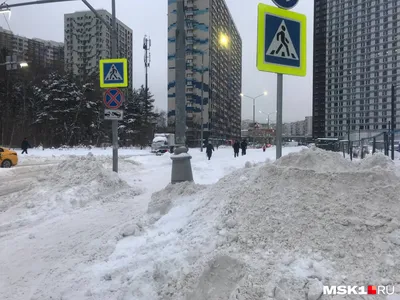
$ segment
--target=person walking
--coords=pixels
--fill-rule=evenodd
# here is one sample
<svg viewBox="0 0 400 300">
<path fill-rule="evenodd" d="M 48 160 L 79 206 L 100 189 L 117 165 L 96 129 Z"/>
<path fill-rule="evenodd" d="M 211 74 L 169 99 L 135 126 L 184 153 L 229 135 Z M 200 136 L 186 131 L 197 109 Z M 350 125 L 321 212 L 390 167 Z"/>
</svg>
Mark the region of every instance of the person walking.
<svg viewBox="0 0 400 300">
<path fill-rule="evenodd" d="M 241 146 L 240 145 L 239 141 L 237 139 L 233 145 L 234 153 L 234 157 L 236 157 L 234 158 L 239 157 L 239 151 Z"/>
<path fill-rule="evenodd" d="M 209 161 L 211 159 L 212 153 L 214 150 L 214 148 L 212 144 L 210 143 L 212 142 L 209 142 L 206 148 L 206 153 Z"/>
<path fill-rule="evenodd" d="M 27 138 L 24 138 L 24 139 L 21 144 L 21 149 L 23 150 L 22 153 L 23 155 L 24 153 L 28 154 L 27 149 L 30 148 L 31 148 L 31 147 L 28 141 L 27 142 Z"/>
<path fill-rule="evenodd" d="M 246 140 L 243 140 L 241 144 L 242 154 L 242 156 L 246 155 L 247 145 L 247 144 Z"/>
</svg>

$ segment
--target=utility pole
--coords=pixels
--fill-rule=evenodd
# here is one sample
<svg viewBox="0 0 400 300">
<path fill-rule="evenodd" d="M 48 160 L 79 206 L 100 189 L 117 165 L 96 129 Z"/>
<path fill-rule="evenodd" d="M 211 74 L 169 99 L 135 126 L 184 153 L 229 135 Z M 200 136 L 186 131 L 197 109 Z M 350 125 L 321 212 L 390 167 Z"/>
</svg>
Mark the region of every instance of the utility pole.
<svg viewBox="0 0 400 300">
<path fill-rule="evenodd" d="M 144 57 L 145 75 L 145 98 L 147 104 L 148 96 L 148 69 L 150 66 L 151 56 L 150 51 L 151 43 L 151 39 L 149 38 L 145 35 L 143 42 L 143 48 L 145 51 Z M 146 120 L 148 118 L 147 114 L 146 116 Z"/>
<path fill-rule="evenodd" d="M 148 105 L 148 69 L 150 66 L 151 57 L 150 53 L 151 41 L 145 34 L 143 42 L 144 56 L 145 76 L 145 96 L 146 110 L 146 114 L 145 118 L 146 124 L 149 124 L 149 113 L 147 103 Z M 150 136 L 150 132 L 148 132 L 149 134 Z M 150 139 L 149 135 L 148 138 Z"/>
<path fill-rule="evenodd" d="M 392 126 L 391 131 L 391 159 L 394 160 L 394 151 L 395 143 L 394 145 L 395 139 L 396 120 L 395 105 L 396 99 L 395 90 L 395 86 L 396 85 L 392 84 L 391 95 L 391 122 Z"/>
<path fill-rule="evenodd" d="M 115 0 L 112 0 L 112 29 L 111 36 L 112 40 L 111 49 L 111 58 L 117 58 L 118 36 L 117 28 L 116 23 L 116 5 Z M 118 120 L 112 120 L 112 130 L 113 152 L 113 171 L 118 173 Z"/>
<path fill-rule="evenodd" d="M 201 147 L 201 152 L 203 152 L 203 147 L 204 141 L 203 143 L 204 135 L 204 50 L 201 55 L 202 59 L 201 60 L 201 135 L 200 139 Z"/>
<path fill-rule="evenodd" d="M 347 141 L 348 149 L 348 154 L 350 154 L 350 119 L 348 115 L 347 122 L 347 129 L 348 143 Z"/>
<path fill-rule="evenodd" d="M 176 82 L 175 93 L 175 148 L 174 155 L 171 156 L 172 161 L 171 184 L 188 181 L 193 181 L 193 177 L 190 160 L 191 156 L 187 153 L 189 148 L 186 148 L 186 73 L 186 63 L 185 59 L 186 51 L 185 47 L 186 43 L 185 30 L 185 17 L 184 0 L 177 0 L 176 47 L 175 80 Z"/>
</svg>

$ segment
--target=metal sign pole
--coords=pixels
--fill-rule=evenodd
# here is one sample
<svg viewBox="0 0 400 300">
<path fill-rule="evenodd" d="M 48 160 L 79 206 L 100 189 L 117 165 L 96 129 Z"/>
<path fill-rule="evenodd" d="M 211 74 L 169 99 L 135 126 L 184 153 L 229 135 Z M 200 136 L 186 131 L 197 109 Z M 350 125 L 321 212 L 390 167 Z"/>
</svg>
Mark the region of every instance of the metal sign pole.
<svg viewBox="0 0 400 300">
<path fill-rule="evenodd" d="M 113 153 L 113 170 L 114 172 L 118 172 L 118 120 L 112 120 L 112 131 Z M 116 7 L 115 0 L 112 0 L 112 27 L 113 29 L 111 35 L 112 33 L 112 36 L 111 55 L 113 59 L 117 58 L 117 39 L 116 14 Z"/>
<path fill-rule="evenodd" d="M 276 131 L 276 159 L 278 159 L 282 157 L 282 131 L 283 133 L 282 126 L 282 122 L 283 100 L 283 74 L 277 74 L 277 110 Z"/>
<path fill-rule="evenodd" d="M 396 120 L 396 110 L 395 106 L 396 100 L 395 90 L 395 86 L 396 85 L 392 84 L 391 93 L 391 122 L 392 126 L 391 131 L 391 159 L 394 160 L 395 146 L 395 138 Z"/>
</svg>

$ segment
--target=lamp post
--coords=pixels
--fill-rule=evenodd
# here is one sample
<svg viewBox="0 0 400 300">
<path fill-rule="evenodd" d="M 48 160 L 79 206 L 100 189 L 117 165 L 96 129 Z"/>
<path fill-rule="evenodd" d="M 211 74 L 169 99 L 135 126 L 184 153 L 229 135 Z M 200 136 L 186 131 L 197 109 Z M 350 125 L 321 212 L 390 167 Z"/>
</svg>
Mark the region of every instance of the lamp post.
<svg viewBox="0 0 400 300">
<path fill-rule="evenodd" d="M 242 93 L 240 95 L 242 98 L 245 97 L 253 100 L 253 124 L 255 124 L 255 112 L 256 102 L 255 104 L 256 99 L 257 99 L 263 96 L 267 96 L 267 94 L 269 93 L 265 92 L 264 93 L 260 95 L 255 97 L 251 97 L 246 95 Z"/>
<path fill-rule="evenodd" d="M 200 139 L 201 147 L 201 152 L 203 152 L 203 148 L 204 122 L 204 53 L 210 49 L 208 48 L 207 48 L 201 52 L 201 135 Z"/>
<path fill-rule="evenodd" d="M 256 99 L 257 99 L 263 96 L 267 96 L 268 93 L 265 91 L 264 93 L 255 97 L 251 97 L 246 95 L 242 93 L 240 95 L 242 98 L 245 97 L 253 100 L 253 127 L 254 127 L 256 122 L 255 119 L 256 103 Z M 253 133 L 253 143 L 255 140 L 254 134 Z"/>
<path fill-rule="evenodd" d="M 211 49 L 207 48 L 204 50 L 202 50 L 201 55 L 201 129 L 200 146 L 201 152 L 203 152 L 203 148 L 204 130 L 204 54 Z M 229 38 L 226 34 L 221 34 L 219 40 L 219 45 L 225 48 L 229 48 Z"/>
<path fill-rule="evenodd" d="M 228 54 L 229 55 L 228 60 L 229 61 L 227 73 L 228 75 L 228 101 L 230 100 L 231 96 L 231 60 L 231 54 L 230 39 L 228 35 L 224 33 L 221 32 L 219 35 L 218 44 L 220 46 L 219 49 L 224 49 L 229 51 Z M 230 117 L 228 116 L 226 111 L 224 111 L 224 115 L 223 113 L 225 123 L 224 123 L 226 128 L 225 135 L 225 139 L 232 138 L 230 122 Z M 219 74 L 221 74 L 220 71 Z"/>
<path fill-rule="evenodd" d="M 275 114 L 278 112 L 276 111 L 268 113 L 266 113 L 260 110 L 259 112 L 265 115 L 267 115 L 268 127 L 269 130 L 270 128 L 270 116 L 271 114 Z"/>
<path fill-rule="evenodd" d="M 391 159 L 394 160 L 394 154 L 395 140 L 396 120 L 396 106 L 395 108 L 396 102 L 396 97 L 395 88 L 396 88 L 395 84 L 392 84 L 391 91 L 391 121 L 392 125 L 391 132 Z"/>
</svg>

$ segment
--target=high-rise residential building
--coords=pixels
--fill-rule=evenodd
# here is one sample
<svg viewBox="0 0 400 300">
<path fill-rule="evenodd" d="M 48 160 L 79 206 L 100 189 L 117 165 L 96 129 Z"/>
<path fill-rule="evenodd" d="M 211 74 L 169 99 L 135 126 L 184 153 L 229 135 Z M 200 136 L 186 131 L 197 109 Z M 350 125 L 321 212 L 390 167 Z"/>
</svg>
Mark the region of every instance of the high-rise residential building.
<svg viewBox="0 0 400 300">
<path fill-rule="evenodd" d="M 187 143 L 191 145 L 199 145 L 201 126 L 203 126 L 204 134 L 204 139 L 225 139 L 240 138 L 241 132 L 241 96 L 240 98 L 242 79 L 242 41 L 228 8 L 224 0 L 184 0 L 186 45 L 186 81 Z M 173 126 L 175 118 L 175 67 L 177 4 L 177 0 L 168 0 L 168 114 L 169 124 Z M 203 93 L 203 124 L 201 124 L 201 97 Z M 204 72 L 203 86 L 202 83 L 202 64 Z"/>
<path fill-rule="evenodd" d="M 14 35 L 12 31 L 4 29 L 0 26 L 0 50 L 5 50 L 8 55 L 17 55 L 18 60 L 22 61 L 26 61 L 30 64 L 45 67 L 58 67 L 63 68 L 64 58 L 64 44 L 59 42 L 43 40 L 36 38 L 31 39 L 17 35 Z M 5 60 L 4 56 L 1 60 Z"/>
<path fill-rule="evenodd" d="M 95 74 L 99 72 L 99 60 L 105 58 L 111 58 L 111 31 L 96 17 L 92 11 L 80 11 L 64 15 L 64 31 L 65 67 L 67 71 L 79 76 Z M 117 19 L 118 42 L 117 51 L 119 58 L 128 58 L 128 74 L 130 81 L 130 86 L 132 86 L 132 77 L 133 71 L 132 67 L 133 53 L 133 48 L 132 29 Z M 97 10 L 98 14 L 112 26 L 112 16 L 107 10 Z"/>
<path fill-rule="evenodd" d="M 313 137 L 347 137 L 349 132 L 379 132 L 387 129 L 391 115 L 391 86 L 397 84 L 397 95 L 400 87 L 400 42 L 398 38 L 400 31 L 400 1 L 396 0 L 315 0 L 314 13 L 314 72 L 313 95 Z M 400 119 L 397 117 L 396 124 L 398 129 Z M 400 108 L 398 104 L 396 110 L 396 116 Z"/>
</svg>

